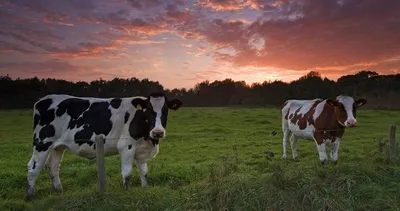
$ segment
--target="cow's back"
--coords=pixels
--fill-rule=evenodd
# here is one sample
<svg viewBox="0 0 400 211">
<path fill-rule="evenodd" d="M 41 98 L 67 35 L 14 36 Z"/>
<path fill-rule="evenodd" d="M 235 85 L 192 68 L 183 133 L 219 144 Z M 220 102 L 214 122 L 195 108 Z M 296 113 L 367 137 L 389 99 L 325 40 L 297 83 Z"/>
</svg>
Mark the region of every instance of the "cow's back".
<svg viewBox="0 0 400 211">
<path fill-rule="evenodd" d="M 124 124 L 124 115 L 128 112 L 134 113 L 131 103 L 132 98 L 104 98 L 82 97 L 77 97 L 69 95 L 60 95 L 52 94 L 39 99 L 34 106 L 34 144 L 42 145 L 46 144 L 47 148 L 52 144 L 56 142 L 55 146 L 62 145 L 67 146 L 73 153 L 83 149 L 88 153 L 93 154 L 95 149 L 94 142 L 95 137 L 99 135 L 110 140 L 105 144 L 105 148 L 114 148 L 123 131 L 127 130 Z"/>
<path fill-rule="evenodd" d="M 314 126 L 314 121 L 316 117 L 320 111 L 320 107 L 324 105 L 320 103 L 324 101 L 321 99 L 315 99 L 311 100 L 288 100 L 285 104 L 282 109 L 282 122 L 287 125 L 288 129 L 297 135 L 306 138 L 312 138 L 315 127 Z"/>
</svg>

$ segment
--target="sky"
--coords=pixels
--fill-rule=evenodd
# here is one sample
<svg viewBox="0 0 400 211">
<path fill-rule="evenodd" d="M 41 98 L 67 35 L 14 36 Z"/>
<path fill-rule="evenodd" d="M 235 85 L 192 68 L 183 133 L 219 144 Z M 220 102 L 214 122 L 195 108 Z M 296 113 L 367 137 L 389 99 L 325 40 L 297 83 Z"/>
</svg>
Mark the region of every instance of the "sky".
<svg viewBox="0 0 400 211">
<path fill-rule="evenodd" d="M 54 78 L 75 81 L 109 80 L 115 78 L 137 78 L 158 81 L 166 88 L 192 88 L 197 83 L 207 80 L 211 81 L 224 79 L 243 80 L 250 84 L 267 80 L 281 80 L 287 82 L 297 79 L 310 71 L 319 71 L 322 76 L 334 80 L 343 75 L 351 74 L 367 69 L 383 74 L 393 74 L 400 73 L 400 1 L 396 0 L 0 0 L 0 75 L 8 75 L 13 78 L 30 78 L 36 76 L 40 78 Z"/>
</svg>

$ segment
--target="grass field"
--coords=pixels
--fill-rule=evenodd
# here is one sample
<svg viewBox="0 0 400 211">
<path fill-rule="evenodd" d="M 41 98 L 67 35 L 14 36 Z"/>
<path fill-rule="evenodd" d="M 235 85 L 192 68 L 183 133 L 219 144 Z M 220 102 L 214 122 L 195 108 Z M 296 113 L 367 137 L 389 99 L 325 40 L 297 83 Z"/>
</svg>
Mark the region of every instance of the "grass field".
<svg viewBox="0 0 400 211">
<path fill-rule="evenodd" d="M 292 161 L 290 146 L 287 161 L 282 160 L 282 136 L 279 109 L 211 108 L 183 108 L 170 114 L 167 130 L 167 138 L 160 141 L 160 152 L 149 165 L 148 188 L 140 188 L 140 181 L 136 167 L 129 191 L 123 191 L 119 156 L 105 158 L 109 193 L 102 195 L 97 194 L 97 175 L 95 161 L 81 158 L 66 152 L 61 167 L 60 176 L 64 189 L 64 194 L 56 194 L 51 188 L 51 183 L 46 171 L 43 169 L 36 184 L 36 201 L 28 203 L 23 201 L 26 189 L 27 162 L 30 158 L 32 149 L 32 111 L 0 111 L 0 210 L 189 210 L 400 210 L 400 167 L 388 164 L 387 143 L 383 148 L 383 153 L 378 149 L 378 141 L 388 139 L 388 124 L 400 125 L 400 111 L 359 110 L 358 115 L 359 127 L 347 129 L 340 146 L 338 165 L 332 165 L 331 161 L 323 168 L 320 163 L 315 143 L 301 139 L 298 143 L 299 163 Z M 400 128 L 397 128 L 397 140 L 400 140 Z M 279 132 L 274 136 L 270 133 L 274 130 Z"/>
</svg>

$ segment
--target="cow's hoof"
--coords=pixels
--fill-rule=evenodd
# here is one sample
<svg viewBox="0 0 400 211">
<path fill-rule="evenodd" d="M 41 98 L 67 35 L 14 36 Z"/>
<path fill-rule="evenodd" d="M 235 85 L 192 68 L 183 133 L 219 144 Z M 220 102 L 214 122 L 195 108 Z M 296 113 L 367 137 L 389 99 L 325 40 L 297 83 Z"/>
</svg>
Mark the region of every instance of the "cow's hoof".
<svg viewBox="0 0 400 211">
<path fill-rule="evenodd" d="M 32 201 L 36 198 L 35 197 L 34 195 L 26 195 L 24 200 L 27 202 Z"/>
<path fill-rule="evenodd" d="M 124 178 L 123 181 L 123 189 L 126 190 L 128 189 L 129 183 L 130 180 L 132 176 L 128 176 Z"/>
<path fill-rule="evenodd" d="M 60 188 L 54 187 L 54 190 L 55 192 L 61 194 L 59 193 L 63 193 L 63 188 Z"/>
<path fill-rule="evenodd" d="M 286 156 L 282 156 L 282 160 L 286 160 L 287 159 Z"/>
<path fill-rule="evenodd" d="M 337 161 L 333 161 L 333 164 L 336 165 L 338 161 L 336 160 Z"/>
<path fill-rule="evenodd" d="M 294 160 L 295 162 L 299 162 L 300 161 L 297 156 L 296 158 L 295 156 Z"/>
<path fill-rule="evenodd" d="M 124 190 L 128 190 L 128 183 L 123 182 L 125 183 L 123 183 L 123 188 Z"/>
<path fill-rule="evenodd" d="M 322 160 L 321 163 L 322 166 L 325 166 L 327 164 L 327 160 Z"/>
</svg>

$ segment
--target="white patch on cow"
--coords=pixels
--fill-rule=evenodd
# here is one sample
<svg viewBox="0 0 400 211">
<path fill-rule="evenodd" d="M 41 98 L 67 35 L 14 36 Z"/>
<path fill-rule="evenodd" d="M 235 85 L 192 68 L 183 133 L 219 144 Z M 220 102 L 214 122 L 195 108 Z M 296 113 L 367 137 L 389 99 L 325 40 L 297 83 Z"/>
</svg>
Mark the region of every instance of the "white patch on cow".
<svg viewBox="0 0 400 211">
<path fill-rule="evenodd" d="M 155 124 L 154 128 L 150 130 L 150 137 L 153 137 L 152 132 L 155 131 L 162 131 L 164 134 L 165 137 L 165 129 L 162 125 L 161 123 L 162 109 L 165 103 L 165 98 L 163 97 L 150 97 L 150 102 L 156 115 Z"/>
<path fill-rule="evenodd" d="M 319 145 L 317 144 L 319 143 L 315 142 L 316 143 L 319 155 L 319 158 L 321 162 L 326 162 L 328 158 L 326 152 L 326 146 L 325 142 L 324 142 Z"/>
<path fill-rule="evenodd" d="M 147 180 L 146 176 L 147 178 L 148 167 L 147 163 L 138 163 L 137 166 L 139 174 L 141 181 L 141 186 L 143 187 L 147 186 Z"/>
<path fill-rule="evenodd" d="M 353 111 L 353 106 L 354 100 L 352 97 L 348 96 L 341 96 L 343 95 L 336 97 L 336 100 L 344 105 L 345 110 L 347 114 L 347 118 L 345 122 L 344 123 L 338 122 L 344 126 L 348 126 L 350 124 L 347 122 L 352 122 L 357 123 L 357 122 L 354 116 Z"/>
<path fill-rule="evenodd" d="M 315 127 L 307 122 L 306 128 L 300 129 L 298 122 L 292 123 L 291 120 L 295 115 L 296 111 L 300 108 L 299 112 L 297 114 L 303 117 L 311 108 L 314 103 L 319 99 L 313 100 L 288 100 L 282 110 L 282 119 L 283 141 L 283 159 L 287 159 L 287 147 L 291 133 L 293 133 L 297 138 L 301 137 L 305 139 L 313 140 L 314 136 Z M 293 152 L 293 143 L 291 141 L 292 150 L 292 154 Z M 288 120 L 284 119 L 287 113 Z M 297 156 L 297 152 L 292 156 Z"/>
<path fill-rule="evenodd" d="M 304 116 L 311 108 L 316 101 L 321 99 L 316 99 L 314 100 L 289 100 L 282 112 L 282 121 L 284 121 L 287 125 L 288 129 L 297 136 L 307 139 L 312 140 L 314 136 L 315 127 L 307 122 L 306 128 L 302 129 L 299 128 L 298 122 L 292 123 L 291 119 L 295 117 L 295 115 L 296 111 L 300 108 L 299 113 L 298 111 L 297 115 L 301 115 L 301 117 L 305 117 Z M 284 119 L 285 116 L 288 110 L 289 108 L 288 120 Z"/>
<path fill-rule="evenodd" d="M 330 143 L 331 155 L 331 160 L 334 162 L 338 160 L 338 152 L 340 144 L 341 139 L 337 137 L 333 143 Z"/>
<path fill-rule="evenodd" d="M 297 142 L 299 138 L 297 135 L 293 134 L 292 135 L 291 140 L 290 144 L 291 142 L 292 155 L 294 160 L 297 160 L 298 159 L 297 148 Z"/>
<path fill-rule="evenodd" d="M 313 115 L 314 122 L 319 116 L 320 116 L 323 111 L 324 108 L 326 103 L 326 100 L 324 100 L 318 104 L 315 109 L 315 111 Z"/>
</svg>

